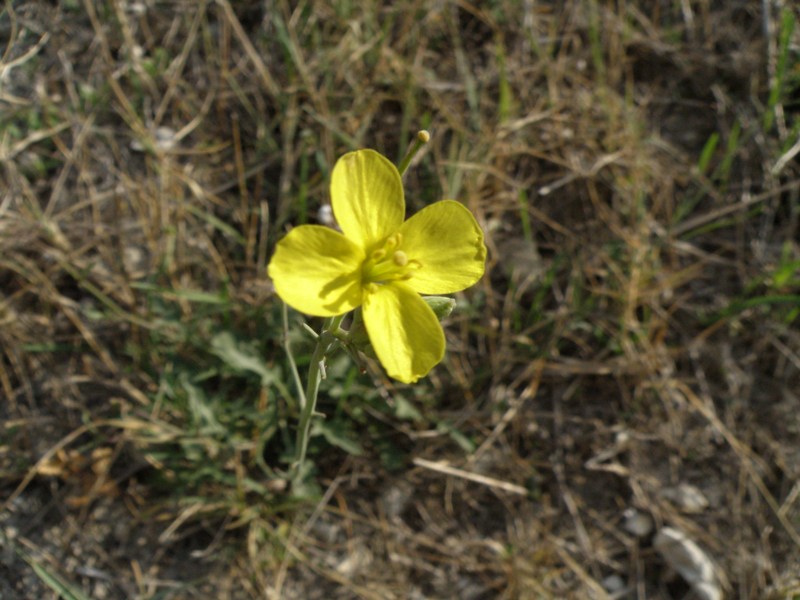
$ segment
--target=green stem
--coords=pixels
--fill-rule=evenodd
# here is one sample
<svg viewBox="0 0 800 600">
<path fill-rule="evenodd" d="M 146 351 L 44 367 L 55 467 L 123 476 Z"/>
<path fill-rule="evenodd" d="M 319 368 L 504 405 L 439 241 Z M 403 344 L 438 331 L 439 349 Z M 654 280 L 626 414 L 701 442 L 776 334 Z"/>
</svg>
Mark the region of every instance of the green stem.
<svg viewBox="0 0 800 600">
<path fill-rule="evenodd" d="M 316 405 L 319 388 L 324 372 L 324 364 L 327 357 L 338 344 L 337 334 L 344 315 L 326 319 L 311 358 L 307 377 L 305 395 L 305 402 L 303 403 L 297 432 L 296 444 L 295 467 L 300 469 L 305 461 L 308 446 L 311 421 L 316 412 Z"/>
<path fill-rule="evenodd" d="M 303 409 L 307 403 L 303 391 L 302 384 L 295 360 L 291 348 L 289 338 L 288 307 L 284 302 L 282 305 L 283 333 L 284 349 L 287 355 L 291 372 L 292 374 L 299 398 L 298 406 Z"/>
<path fill-rule="evenodd" d="M 424 130 L 420 130 L 417 134 L 416 139 L 402 160 L 398 168 L 401 176 L 405 173 L 414 157 L 418 152 L 430 139 L 430 134 Z"/>
</svg>

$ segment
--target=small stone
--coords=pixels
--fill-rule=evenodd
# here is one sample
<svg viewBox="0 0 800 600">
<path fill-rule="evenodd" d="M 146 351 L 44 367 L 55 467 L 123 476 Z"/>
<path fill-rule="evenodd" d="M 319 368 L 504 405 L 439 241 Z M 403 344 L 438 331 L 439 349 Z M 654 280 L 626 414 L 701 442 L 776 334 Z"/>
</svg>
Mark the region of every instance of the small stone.
<svg viewBox="0 0 800 600">
<path fill-rule="evenodd" d="M 702 512 L 709 506 L 709 502 L 701 490 L 694 486 L 686 483 L 682 483 L 677 486 L 666 488 L 660 492 L 660 496 L 669 501 L 684 512 L 693 514 Z"/>
<path fill-rule="evenodd" d="M 703 550 L 682 531 L 669 527 L 664 527 L 656 535 L 653 542 L 654 547 L 661 555 L 669 566 L 680 574 L 686 582 L 690 584 L 697 596 L 703 600 L 722 600 L 723 596 L 721 587 L 717 579 L 713 562 Z"/>
<path fill-rule="evenodd" d="M 348 578 L 351 578 L 363 571 L 371 564 L 373 556 L 371 552 L 359 543 L 355 548 L 350 551 L 346 558 L 339 563 L 336 567 L 338 573 Z"/>
<path fill-rule="evenodd" d="M 653 523 L 652 519 L 649 515 L 640 512 L 634 508 L 628 508 L 623 514 L 623 528 L 634 536 L 641 538 L 645 537 L 650 534 L 653 529 Z"/>
<path fill-rule="evenodd" d="M 602 584 L 603 588 L 610 594 L 614 595 L 622 592 L 625 588 L 625 582 L 621 576 L 617 574 L 613 574 L 603 579 Z"/>
<path fill-rule="evenodd" d="M 165 126 L 161 126 L 156 129 L 155 134 L 156 146 L 163 150 L 168 150 L 172 148 L 176 145 L 176 132 L 171 128 Z"/>
<path fill-rule="evenodd" d="M 135 1 L 128 4 L 127 8 L 130 12 L 132 14 L 136 16 L 140 16 L 144 15 L 147 11 L 147 5 L 143 2 Z"/>
<path fill-rule="evenodd" d="M 330 227 L 335 227 L 336 223 L 333 214 L 332 208 L 330 204 L 323 204 L 319 209 L 317 215 L 318 221 L 323 225 Z"/>
<path fill-rule="evenodd" d="M 381 498 L 381 503 L 385 512 L 387 517 L 391 520 L 398 519 L 406 508 L 414 493 L 414 487 L 403 480 L 387 489 L 383 494 Z"/>
</svg>

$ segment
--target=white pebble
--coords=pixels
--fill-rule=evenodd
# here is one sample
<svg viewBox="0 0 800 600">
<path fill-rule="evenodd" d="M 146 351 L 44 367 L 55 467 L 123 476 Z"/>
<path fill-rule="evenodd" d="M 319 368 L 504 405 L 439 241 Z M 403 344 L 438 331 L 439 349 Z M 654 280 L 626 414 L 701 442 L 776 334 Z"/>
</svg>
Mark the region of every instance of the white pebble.
<svg viewBox="0 0 800 600">
<path fill-rule="evenodd" d="M 655 548 L 662 556 L 667 564 L 680 574 L 691 586 L 697 595 L 703 600 L 722 600 L 723 594 L 715 573 L 714 564 L 705 552 L 693 541 L 688 538 L 682 531 L 669 527 L 664 527 L 656 535 L 653 542 Z"/>
</svg>

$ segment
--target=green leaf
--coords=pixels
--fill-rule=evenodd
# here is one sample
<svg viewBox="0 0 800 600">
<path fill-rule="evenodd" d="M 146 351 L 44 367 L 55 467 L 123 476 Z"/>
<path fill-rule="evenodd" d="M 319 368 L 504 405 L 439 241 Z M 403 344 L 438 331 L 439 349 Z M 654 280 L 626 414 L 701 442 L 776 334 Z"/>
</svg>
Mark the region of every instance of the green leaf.
<svg viewBox="0 0 800 600">
<path fill-rule="evenodd" d="M 211 341 L 211 349 L 214 354 L 237 373 L 249 372 L 261 376 L 262 386 L 268 386 L 279 380 L 280 376 L 276 369 L 270 369 L 265 365 L 262 357 L 251 346 L 238 342 L 231 333 L 226 331 L 215 335 Z"/>
<path fill-rule="evenodd" d="M 397 418 L 412 421 L 420 421 L 424 419 L 422 415 L 413 404 L 401 396 L 396 396 L 394 399 L 395 404 L 394 409 L 394 413 Z"/>
<path fill-rule="evenodd" d="M 451 424 L 443 421 L 437 425 L 437 430 L 448 434 L 450 438 L 458 444 L 465 452 L 470 453 L 474 452 L 476 448 L 475 443 L 465 435 L 459 431 Z"/>
<path fill-rule="evenodd" d="M 313 424 L 311 434 L 314 435 L 320 434 L 332 445 L 340 448 L 350 454 L 356 456 L 364 455 L 364 451 L 360 444 L 352 438 L 347 428 L 339 421 L 326 421 L 317 419 Z"/>
<path fill-rule="evenodd" d="M 704 174 L 707 170 L 718 144 L 720 137 L 718 132 L 713 132 L 709 137 L 702 150 L 698 162 L 698 171 Z"/>
<path fill-rule="evenodd" d="M 40 580 L 57 594 L 59 598 L 66 600 L 90 600 L 89 596 L 84 593 L 83 591 L 67 582 L 60 576 L 29 556 L 23 554 L 23 559 L 30 565 Z"/>
<path fill-rule="evenodd" d="M 189 409 L 193 420 L 198 426 L 201 431 L 206 434 L 221 433 L 225 432 L 225 428 L 221 425 L 217 419 L 213 408 L 210 404 L 206 395 L 202 389 L 193 384 L 185 373 L 182 373 L 180 379 L 181 385 L 187 395 Z"/>
</svg>

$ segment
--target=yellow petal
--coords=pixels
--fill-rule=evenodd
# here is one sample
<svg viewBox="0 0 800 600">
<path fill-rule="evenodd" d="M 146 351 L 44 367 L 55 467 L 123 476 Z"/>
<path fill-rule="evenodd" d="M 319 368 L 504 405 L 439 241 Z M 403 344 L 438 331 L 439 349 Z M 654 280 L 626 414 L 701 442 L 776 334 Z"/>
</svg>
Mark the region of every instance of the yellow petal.
<svg viewBox="0 0 800 600">
<path fill-rule="evenodd" d="M 331 177 L 330 193 L 333 212 L 337 222 L 346 236 L 369 251 L 389 235 L 396 232 L 405 217 L 405 204 L 402 184 L 399 173 L 394 165 L 380 154 L 372 150 L 360 150 L 343 155 L 335 164 Z"/>
<path fill-rule="evenodd" d="M 484 273 L 486 254 L 483 233 L 471 212 L 458 202 L 444 199 L 421 210 L 404 223 L 399 231 L 402 235 L 402 249 L 409 258 L 417 261 L 422 265 L 406 283 L 414 290 L 423 294 L 445 294 L 462 290 L 476 283 Z"/>
<path fill-rule="evenodd" d="M 276 291 L 283 301 L 298 311 L 315 316 L 332 316 L 342 314 L 359 306 L 362 300 L 361 281 L 361 265 L 364 259 L 364 250 L 337 232 L 329 228 L 315 225 L 305 225 L 294 228 L 278 243 L 268 268 L 268 274 L 272 278 Z"/>
<path fill-rule="evenodd" d="M 418 294 L 403 284 L 395 282 L 387 285 L 377 285 L 375 291 L 364 293 L 363 317 L 371 343 L 379 359 L 389 376 L 405 383 L 413 383 L 428 373 L 444 357 L 445 339 L 441 326 L 432 310 Z"/>
</svg>

